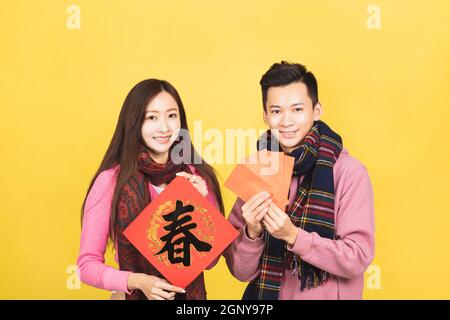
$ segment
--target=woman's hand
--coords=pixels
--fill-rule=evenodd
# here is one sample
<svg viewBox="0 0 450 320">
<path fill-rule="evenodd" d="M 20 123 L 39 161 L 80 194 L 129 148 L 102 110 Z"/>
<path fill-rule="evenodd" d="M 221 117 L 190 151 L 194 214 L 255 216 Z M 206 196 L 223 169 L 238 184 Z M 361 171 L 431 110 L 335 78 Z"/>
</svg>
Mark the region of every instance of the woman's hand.
<svg viewBox="0 0 450 320">
<path fill-rule="evenodd" d="M 268 200 L 269 205 L 267 214 L 263 217 L 262 221 L 268 232 L 275 238 L 283 240 L 289 244 L 289 245 L 293 245 L 297 237 L 298 233 L 298 229 L 292 222 L 289 216 L 282 210 L 271 200 Z"/>
<path fill-rule="evenodd" d="M 268 203 L 270 195 L 268 192 L 264 191 L 253 196 L 241 207 L 243 217 L 247 225 L 247 234 L 252 240 L 258 237 L 262 234 L 263 228 L 261 221 L 265 215 L 268 211 Z"/>
<path fill-rule="evenodd" d="M 202 177 L 194 175 L 184 172 L 179 172 L 175 175 L 180 176 L 182 176 L 189 180 L 196 189 L 205 197 L 207 196 L 208 192 L 207 186 L 205 181 Z"/>
<path fill-rule="evenodd" d="M 169 284 L 167 280 L 153 276 L 141 273 L 131 273 L 128 278 L 128 290 L 138 289 L 142 291 L 149 300 L 173 300 L 176 293 L 185 293 L 185 290 L 183 289 Z"/>
</svg>

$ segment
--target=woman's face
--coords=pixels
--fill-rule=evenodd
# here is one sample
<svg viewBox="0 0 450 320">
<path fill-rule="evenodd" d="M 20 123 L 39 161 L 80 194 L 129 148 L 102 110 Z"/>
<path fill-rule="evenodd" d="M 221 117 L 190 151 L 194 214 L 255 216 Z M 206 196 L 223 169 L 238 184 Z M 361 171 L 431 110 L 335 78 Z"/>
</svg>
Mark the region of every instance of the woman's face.
<svg viewBox="0 0 450 320">
<path fill-rule="evenodd" d="M 168 158 L 168 153 L 169 149 L 177 137 L 181 126 L 179 115 L 179 108 L 177 103 L 171 95 L 165 91 L 162 91 L 150 101 L 146 108 L 145 118 L 141 130 L 143 139 L 150 150 L 150 154 L 155 161 L 159 163 L 166 163 Z"/>
</svg>

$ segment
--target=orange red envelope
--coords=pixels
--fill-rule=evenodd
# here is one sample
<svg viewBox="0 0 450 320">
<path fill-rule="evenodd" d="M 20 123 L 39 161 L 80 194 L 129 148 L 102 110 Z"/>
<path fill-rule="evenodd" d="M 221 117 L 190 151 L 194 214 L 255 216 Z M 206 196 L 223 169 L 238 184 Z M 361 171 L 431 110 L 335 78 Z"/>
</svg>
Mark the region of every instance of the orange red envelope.
<svg viewBox="0 0 450 320">
<path fill-rule="evenodd" d="M 129 240 L 152 265 L 173 285 L 185 288 L 237 237 L 238 232 L 209 201 L 198 192 L 185 177 L 176 177 L 135 219 L 125 230 L 124 234 Z"/>
<path fill-rule="evenodd" d="M 236 166 L 224 184 L 229 189 L 235 193 L 242 200 L 246 201 L 254 195 L 263 191 L 266 191 L 270 193 L 275 203 L 282 209 L 289 203 L 288 199 L 288 195 L 294 163 L 294 158 L 286 155 L 282 152 L 278 152 L 263 150 L 247 158 L 241 163 Z"/>
</svg>

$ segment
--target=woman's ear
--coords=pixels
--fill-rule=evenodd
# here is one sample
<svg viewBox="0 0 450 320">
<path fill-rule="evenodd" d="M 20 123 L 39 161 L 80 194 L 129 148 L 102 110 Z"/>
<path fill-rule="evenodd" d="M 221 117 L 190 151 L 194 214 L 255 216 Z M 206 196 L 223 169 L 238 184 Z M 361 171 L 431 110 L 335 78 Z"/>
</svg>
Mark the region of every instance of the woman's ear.
<svg viewBox="0 0 450 320">
<path fill-rule="evenodd" d="M 315 106 L 313 110 L 314 114 L 314 121 L 316 121 L 320 120 L 321 114 L 322 116 L 323 110 L 321 105 L 318 101 Z"/>
</svg>

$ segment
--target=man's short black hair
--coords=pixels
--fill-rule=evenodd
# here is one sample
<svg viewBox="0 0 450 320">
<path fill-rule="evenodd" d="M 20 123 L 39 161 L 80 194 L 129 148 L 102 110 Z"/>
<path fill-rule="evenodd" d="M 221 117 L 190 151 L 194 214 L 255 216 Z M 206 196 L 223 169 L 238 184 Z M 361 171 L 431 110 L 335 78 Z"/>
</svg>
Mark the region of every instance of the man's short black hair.
<svg viewBox="0 0 450 320">
<path fill-rule="evenodd" d="M 292 63 L 285 61 L 281 61 L 281 63 L 275 63 L 270 68 L 262 77 L 260 81 L 264 110 L 266 110 L 267 91 L 270 87 L 285 86 L 297 82 L 301 82 L 305 84 L 307 88 L 308 96 L 311 98 L 313 107 L 318 103 L 318 92 L 317 81 L 314 75 L 303 65 L 296 63 Z"/>
</svg>

